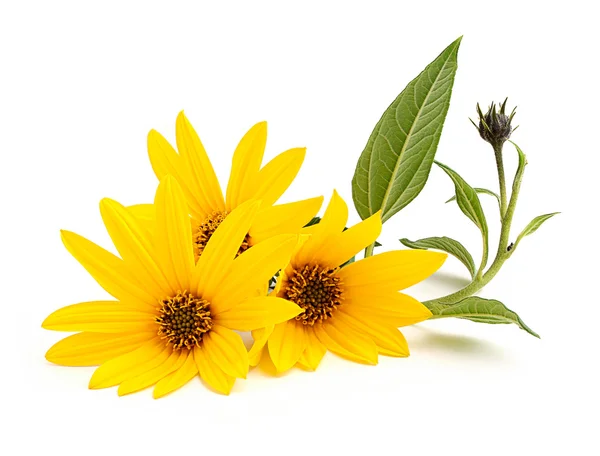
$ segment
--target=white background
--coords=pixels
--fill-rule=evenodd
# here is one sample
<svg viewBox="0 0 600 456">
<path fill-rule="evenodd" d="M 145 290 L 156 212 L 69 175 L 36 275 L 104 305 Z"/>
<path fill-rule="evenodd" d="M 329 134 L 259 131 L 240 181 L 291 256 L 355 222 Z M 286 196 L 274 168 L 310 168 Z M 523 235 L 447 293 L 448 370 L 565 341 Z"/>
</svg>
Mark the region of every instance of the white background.
<svg viewBox="0 0 600 456">
<path fill-rule="evenodd" d="M 76 2 L 2 2 L 0 9 L 0 253 L 2 290 L 0 452 L 7 455 L 36 454 L 350 454 L 597 454 L 598 365 L 598 220 L 598 28 L 593 2 L 272 2 Z M 54 367 L 43 359 L 46 349 L 63 335 L 40 329 L 43 317 L 62 305 L 104 297 L 104 293 L 66 251 L 60 242 L 59 229 L 68 228 L 109 247 L 96 204 L 105 195 L 127 204 L 152 201 L 156 183 L 146 155 L 146 133 L 154 127 L 173 140 L 175 116 L 183 108 L 198 130 L 225 186 L 232 151 L 245 130 L 258 120 L 269 120 L 268 158 L 292 146 L 309 147 L 303 170 L 283 200 L 289 201 L 339 190 L 351 205 L 350 181 L 357 159 L 377 119 L 399 91 L 453 40 L 464 34 L 454 92 L 437 158 L 457 170 L 474 186 L 496 187 L 492 150 L 479 139 L 469 120 L 477 100 L 485 105 L 509 95 L 509 106 L 518 105 L 516 140 L 530 160 L 515 221 L 516 232 L 538 214 L 563 211 L 524 242 L 482 296 L 501 300 L 543 336 L 539 341 L 514 326 L 487 326 L 464 321 L 432 321 L 405 330 L 413 354 L 409 359 L 382 358 L 378 367 L 359 366 L 328 354 L 316 374 L 295 370 L 277 379 L 254 370 L 227 398 L 213 393 L 196 380 L 168 397 L 154 402 L 150 390 L 119 399 L 115 389 L 91 391 L 86 387 L 93 368 Z M 397 239 L 444 235 L 460 238 L 478 257 L 480 243 L 476 229 L 453 204 L 442 204 L 453 192 L 448 177 L 435 168 L 425 190 L 415 202 L 385 225 L 382 241 L 387 249 L 399 248 Z M 457 289 L 467 275 L 452 258 L 435 277 L 410 292 L 423 300 Z M 494 200 L 482 197 L 494 236 L 497 232 Z M 515 153 L 507 147 L 508 175 L 514 174 Z"/>
</svg>

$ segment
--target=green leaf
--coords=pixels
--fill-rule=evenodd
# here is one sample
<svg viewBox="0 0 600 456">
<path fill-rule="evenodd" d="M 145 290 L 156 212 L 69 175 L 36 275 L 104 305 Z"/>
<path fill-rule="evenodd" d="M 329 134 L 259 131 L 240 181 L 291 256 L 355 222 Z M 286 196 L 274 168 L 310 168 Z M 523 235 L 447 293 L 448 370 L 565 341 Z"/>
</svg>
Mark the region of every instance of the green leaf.
<svg viewBox="0 0 600 456">
<path fill-rule="evenodd" d="M 386 221 L 416 198 L 425 185 L 433 162 L 448 109 L 457 66 L 457 53 L 462 37 L 451 44 L 412 81 L 405 88 L 385 111 L 375 127 L 359 159 L 353 179 L 353 199 L 358 213 L 363 220 L 381 210 L 382 222 Z"/>
<path fill-rule="evenodd" d="M 517 239 L 515 244 L 518 244 L 522 238 L 529 235 L 534 233 L 545 221 L 558 214 L 560 212 L 551 213 L 535 217 L 525 228 L 519 235 Z"/>
<path fill-rule="evenodd" d="M 535 337 L 539 338 L 540 336 L 525 324 L 519 316 L 497 300 L 480 298 L 476 296 L 472 296 L 462 300 L 455 304 L 449 305 L 439 304 L 435 303 L 428 306 L 434 315 L 432 318 L 454 317 L 469 320 L 480 323 L 495 324 L 515 324 L 522 329 Z"/>
<path fill-rule="evenodd" d="M 475 192 L 479 194 L 486 194 L 495 197 L 500 207 L 500 203 L 501 204 L 499 195 L 496 193 L 490 190 L 483 188 L 474 188 Z M 453 196 L 444 203 L 447 203 L 456 200 L 456 196 Z"/>
<path fill-rule="evenodd" d="M 400 242 L 407 247 L 415 249 L 437 249 L 448 253 L 454 256 L 466 266 L 472 278 L 475 276 L 476 268 L 472 256 L 460 242 L 448 237 L 430 237 L 415 241 L 411 241 L 405 238 L 399 240 Z"/>
</svg>

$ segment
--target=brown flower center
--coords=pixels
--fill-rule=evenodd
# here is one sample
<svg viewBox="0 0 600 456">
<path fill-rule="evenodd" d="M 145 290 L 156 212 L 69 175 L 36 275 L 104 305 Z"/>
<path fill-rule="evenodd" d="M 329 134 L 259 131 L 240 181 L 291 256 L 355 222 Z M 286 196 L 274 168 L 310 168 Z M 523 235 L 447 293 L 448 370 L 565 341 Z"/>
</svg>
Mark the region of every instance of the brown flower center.
<svg viewBox="0 0 600 456">
<path fill-rule="evenodd" d="M 207 244 L 214 233 L 219 226 L 225 219 L 228 214 L 226 211 L 214 211 L 197 227 L 193 235 L 194 250 L 196 259 L 197 260 L 203 252 Z M 247 233 L 238 251 L 237 255 L 239 255 L 245 251 L 250 247 L 249 240 L 250 242 L 250 237 Z"/>
<path fill-rule="evenodd" d="M 294 270 L 292 274 L 288 276 L 282 288 L 283 293 L 283 297 L 295 303 L 305 311 L 294 318 L 304 325 L 313 326 L 316 322 L 325 320 L 332 317 L 335 310 L 342 304 L 343 296 L 341 285 L 341 279 L 336 275 L 337 269 L 328 269 L 317 265 L 313 266 L 306 265 L 299 270 Z"/>
<path fill-rule="evenodd" d="M 168 343 L 172 345 L 174 350 L 178 350 L 184 347 L 190 349 L 197 345 L 199 346 L 203 336 L 206 333 L 212 328 L 213 323 L 211 318 L 210 303 L 204 299 L 198 298 L 185 291 L 183 292 L 178 292 L 176 296 L 167 298 L 161 300 L 160 316 L 156 317 L 156 323 L 159 323 L 158 335 Z"/>
</svg>

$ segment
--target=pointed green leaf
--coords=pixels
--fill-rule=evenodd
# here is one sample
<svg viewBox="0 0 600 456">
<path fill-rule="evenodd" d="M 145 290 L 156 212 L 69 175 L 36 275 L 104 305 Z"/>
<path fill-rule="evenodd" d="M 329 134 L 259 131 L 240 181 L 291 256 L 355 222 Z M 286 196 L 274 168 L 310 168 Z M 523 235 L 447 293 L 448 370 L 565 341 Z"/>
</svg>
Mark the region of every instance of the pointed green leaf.
<svg viewBox="0 0 600 456">
<path fill-rule="evenodd" d="M 499 195 L 496 193 L 490 190 L 483 188 L 474 188 L 475 191 L 479 194 L 486 194 L 495 197 L 497 201 L 499 206 L 501 204 Z M 444 203 L 447 203 L 456 200 L 456 196 L 453 196 Z"/>
<path fill-rule="evenodd" d="M 383 223 L 411 202 L 422 190 L 427 180 L 434 158 L 449 105 L 457 66 L 457 53 L 462 37 L 452 43 L 411 82 L 385 111 L 372 133 L 357 165 L 353 180 L 353 200 L 359 214 L 363 220 L 381 210 Z"/>
<path fill-rule="evenodd" d="M 448 237 L 430 237 L 415 241 L 411 241 L 405 238 L 399 240 L 400 242 L 407 247 L 415 249 L 437 249 L 448 253 L 454 256 L 466 266 L 472 278 L 475 276 L 476 268 L 472 256 L 460 242 Z"/>
<path fill-rule="evenodd" d="M 428 306 L 434 315 L 430 318 L 437 318 L 452 317 L 471 320 L 475 322 L 491 324 L 507 324 L 511 323 L 515 324 L 522 329 L 535 337 L 539 338 L 540 336 L 525 324 L 519 316 L 497 300 L 480 298 L 476 296 L 471 296 L 451 305 L 437 304 L 429 304 Z"/>
<path fill-rule="evenodd" d="M 560 213 L 555 211 L 555 213 L 551 213 L 535 217 L 525 228 L 519 235 L 517 239 L 515 244 L 518 244 L 522 238 L 529 235 L 534 233 L 545 221 Z"/>
</svg>

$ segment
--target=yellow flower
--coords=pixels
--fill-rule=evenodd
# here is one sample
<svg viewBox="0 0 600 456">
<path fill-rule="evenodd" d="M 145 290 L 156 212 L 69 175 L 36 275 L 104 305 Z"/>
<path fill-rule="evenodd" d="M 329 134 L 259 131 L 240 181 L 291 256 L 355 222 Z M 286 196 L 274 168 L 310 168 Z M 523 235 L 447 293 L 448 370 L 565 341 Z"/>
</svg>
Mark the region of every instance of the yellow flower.
<svg viewBox="0 0 600 456">
<path fill-rule="evenodd" d="M 316 369 L 327 350 L 358 362 L 373 364 L 378 363 L 378 354 L 401 357 L 409 356 L 407 341 L 397 327 L 413 324 L 431 317 L 430 311 L 415 299 L 398 291 L 420 282 L 435 272 L 445 260 L 446 254 L 418 250 L 386 252 L 351 263 L 347 263 L 353 256 L 375 241 L 381 232 L 381 221 L 379 213 L 344 231 L 348 215 L 347 204 L 335 192 L 320 223 L 311 227 L 312 235 L 295 252 L 289 264 L 281 275 L 274 294 L 300 306 L 303 312 L 283 323 L 253 331 L 255 342 L 250 352 L 250 365 L 258 364 L 265 345 L 273 363 L 279 372 L 287 370 L 297 364 L 311 370 Z"/>
<path fill-rule="evenodd" d="M 261 201 L 261 208 L 240 246 L 239 253 L 262 241 L 276 235 L 286 233 L 297 233 L 319 211 L 323 198 L 319 197 L 286 204 L 274 205 L 294 180 L 302 164 L 305 154 L 305 148 L 291 149 L 277 156 L 261 169 L 267 134 L 267 122 L 256 123 L 244 136 L 234 152 L 231 171 L 225 199 L 209 158 L 198 136 L 182 111 L 176 120 L 176 140 L 179 153 L 171 146 L 161 134 L 152 129 L 148 136 L 148 148 L 150 160 L 156 176 L 161 179 L 168 174 L 174 176 L 182 187 L 192 218 L 193 240 L 196 258 L 201 254 L 214 231 L 234 209 L 244 202 L 252 199 Z M 151 219 L 155 216 L 151 205 L 137 205 L 130 208 L 138 218 Z"/>
<path fill-rule="evenodd" d="M 106 199 L 101 202 L 101 214 L 121 259 L 75 233 L 62 231 L 62 239 L 67 249 L 116 301 L 94 301 L 67 306 L 51 314 L 42 325 L 46 330 L 81 331 L 60 341 L 47 351 L 46 358 L 53 363 L 70 366 L 102 365 L 93 373 L 89 386 L 93 389 L 119 385 L 118 394 L 124 395 L 156 384 L 153 395 L 157 398 L 176 390 L 197 375 L 217 391 L 228 395 L 236 378 L 245 378 L 248 370 L 248 355 L 241 338 L 234 330 L 247 331 L 284 321 L 298 314 L 301 310 L 297 305 L 279 298 L 263 296 L 264 285 L 274 273 L 286 265 L 297 243 L 298 236 L 293 234 L 274 236 L 235 258 L 241 242 L 258 213 L 259 203 L 250 201 L 239 205 L 216 230 L 197 264 L 194 260 L 187 204 L 182 190 L 173 177 L 167 176 L 159 185 L 155 199 L 156 223 L 151 231 L 117 202 Z"/>
</svg>

